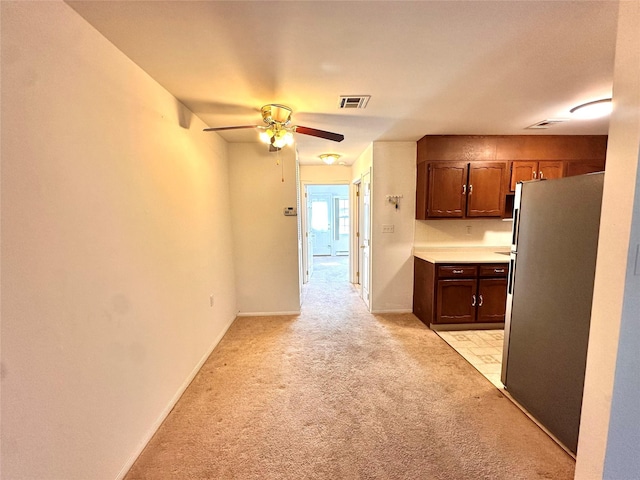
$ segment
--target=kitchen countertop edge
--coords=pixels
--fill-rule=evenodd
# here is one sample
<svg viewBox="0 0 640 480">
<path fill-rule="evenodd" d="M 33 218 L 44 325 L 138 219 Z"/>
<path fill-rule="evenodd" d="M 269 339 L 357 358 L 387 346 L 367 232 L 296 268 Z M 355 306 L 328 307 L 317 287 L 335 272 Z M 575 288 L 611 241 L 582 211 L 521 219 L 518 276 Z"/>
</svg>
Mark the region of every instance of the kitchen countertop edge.
<svg viewBox="0 0 640 480">
<path fill-rule="evenodd" d="M 509 259 L 509 247 L 499 246 L 494 247 L 461 247 L 457 248 L 453 247 L 441 248 L 414 248 L 414 257 L 436 264 L 443 263 L 508 263 Z"/>
</svg>

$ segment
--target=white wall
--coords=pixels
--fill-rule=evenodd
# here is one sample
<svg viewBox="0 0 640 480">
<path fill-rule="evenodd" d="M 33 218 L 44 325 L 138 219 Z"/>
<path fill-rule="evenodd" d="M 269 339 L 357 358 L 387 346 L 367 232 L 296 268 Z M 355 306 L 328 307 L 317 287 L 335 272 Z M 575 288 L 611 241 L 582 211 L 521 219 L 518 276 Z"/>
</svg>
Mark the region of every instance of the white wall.
<svg viewBox="0 0 640 480">
<path fill-rule="evenodd" d="M 227 159 L 226 144 L 215 134 L 202 133 L 204 125 L 63 2 L 2 2 L 2 13 L 2 237 L 1 241 L 2 431 L 2 479 L 113 479 L 123 474 L 234 317 L 236 307 Z M 215 307 L 209 307 L 209 294 L 215 294 Z"/>
<path fill-rule="evenodd" d="M 324 166 L 320 165 L 300 165 L 300 180 L 302 183 L 319 184 L 347 184 L 351 183 L 351 167 L 347 166 L 333 165 L 328 165 Z"/>
<path fill-rule="evenodd" d="M 238 310 L 241 315 L 292 314 L 300 311 L 297 216 L 283 216 L 284 207 L 297 207 L 295 152 L 292 148 L 281 150 L 278 154 L 269 152 L 266 145 L 258 143 L 229 144 L 231 202 L 235 252 L 236 285 L 238 304 Z M 281 165 L 276 165 L 277 155 L 280 159 Z"/>
<path fill-rule="evenodd" d="M 449 247 L 490 247 L 501 246 L 506 248 L 510 247 L 512 220 L 490 219 L 447 219 L 443 220 L 415 220 L 415 235 L 414 242 L 416 248 Z"/>
<path fill-rule="evenodd" d="M 636 257 L 640 240 L 640 172 L 638 168 L 640 149 L 640 25 L 640 2 L 620 2 L 613 90 L 614 109 L 610 125 L 601 222 L 583 403 L 575 479 L 626 479 L 637 478 L 640 467 L 638 444 L 640 437 L 640 403 L 638 399 L 640 372 L 640 328 L 638 321 L 640 314 L 640 284 Z"/>
<path fill-rule="evenodd" d="M 412 310 L 413 282 L 413 254 L 416 178 L 416 142 L 374 142 L 373 149 L 372 246 L 372 266 L 371 311 L 376 312 L 407 312 Z M 387 199 L 387 195 L 402 195 L 397 209 Z M 393 233 L 383 233 L 383 225 L 393 225 Z"/>
<path fill-rule="evenodd" d="M 355 197 L 356 188 L 355 183 L 360 181 L 362 175 L 372 170 L 373 160 L 373 144 L 370 144 L 351 165 L 351 173 L 352 183 L 351 190 L 351 211 L 356 212 L 362 203 L 362 198 Z M 352 282 L 357 283 L 362 280 L 362 275 L 360 271 L 360 280 L 357 280 L 358 268 L 362 263 L 362 251 L 360 248 L 360 241 L 355 234 L 356 226 L 354 225 L 352 240 L 352 250 L 358 254 L 352 256 L 350 269 Z M 362 218 L 358 218 L 359 228 L 362 228 Z M 369 271 L 371 267 L 371 255 L 369 258 Z M 371 190 L 373 193 L 373 185 L 371 182 Z"/>
</svg>

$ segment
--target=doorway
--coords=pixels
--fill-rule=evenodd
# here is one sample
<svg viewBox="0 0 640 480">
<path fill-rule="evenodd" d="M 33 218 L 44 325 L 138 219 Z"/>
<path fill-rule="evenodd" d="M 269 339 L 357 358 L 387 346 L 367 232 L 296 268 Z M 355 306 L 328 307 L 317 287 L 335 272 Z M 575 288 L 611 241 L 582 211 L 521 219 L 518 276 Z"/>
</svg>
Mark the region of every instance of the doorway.
<svg viewBox="0 0 640 480">
<path fill-rule="evenodd" d="M 305 185 L 304 190 L 306 205 L 304 209 L 305 214 L 304 229 L 305 242 L 303 247 L 304 251 L 304 283 L 308 283 L 313 276 L 316 264 L 324 269 L 329 268 L 344 269 L 348 276 L 350 249 L 350 230 L 351 226 L 349 188 L 347 184 L 332 185 L 328 184 L 317 185 Z"/>
</svg>

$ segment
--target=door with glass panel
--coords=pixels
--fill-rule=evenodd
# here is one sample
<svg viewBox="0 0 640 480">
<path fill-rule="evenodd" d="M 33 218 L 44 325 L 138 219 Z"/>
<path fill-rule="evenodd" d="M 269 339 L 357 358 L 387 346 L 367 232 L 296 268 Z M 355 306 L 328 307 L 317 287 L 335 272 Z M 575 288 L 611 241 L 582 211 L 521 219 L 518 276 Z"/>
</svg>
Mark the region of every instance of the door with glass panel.
<svg viewBox="0 0 640 480">
<path fill-rule="evenodd" d="M 310 194 L 311 216 L 311 231 L 313 239 L 313 256 L 319 256 L 324 255 L 328 256 L 332 255 L 332 194 Z"/>
</svg>

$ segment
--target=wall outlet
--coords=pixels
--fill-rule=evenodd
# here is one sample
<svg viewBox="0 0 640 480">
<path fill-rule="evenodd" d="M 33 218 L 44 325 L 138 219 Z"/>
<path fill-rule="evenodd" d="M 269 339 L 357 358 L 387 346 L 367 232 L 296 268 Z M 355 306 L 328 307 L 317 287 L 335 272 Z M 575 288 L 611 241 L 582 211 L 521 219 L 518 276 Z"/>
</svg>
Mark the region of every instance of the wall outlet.
<svg viewBox="0 0 640 480">
<path fill-rule="evenodd" d="M 214 305 L 214 296 L 212 293 L 210 296 L 210 306 L 213 307 Z"/>
<path fill-rule="evenodd" d="M 467 225 L 466 228 L 466 235 L 471 235 L 472 231 L 472 227 L 471 225 Z"/>
<path fill-rule="evenodd" d="M 388 224 L 382 226 L 382 233 L 394 233 L 394 226 L 393 224 L 389 225 Z"/>
</svg>

